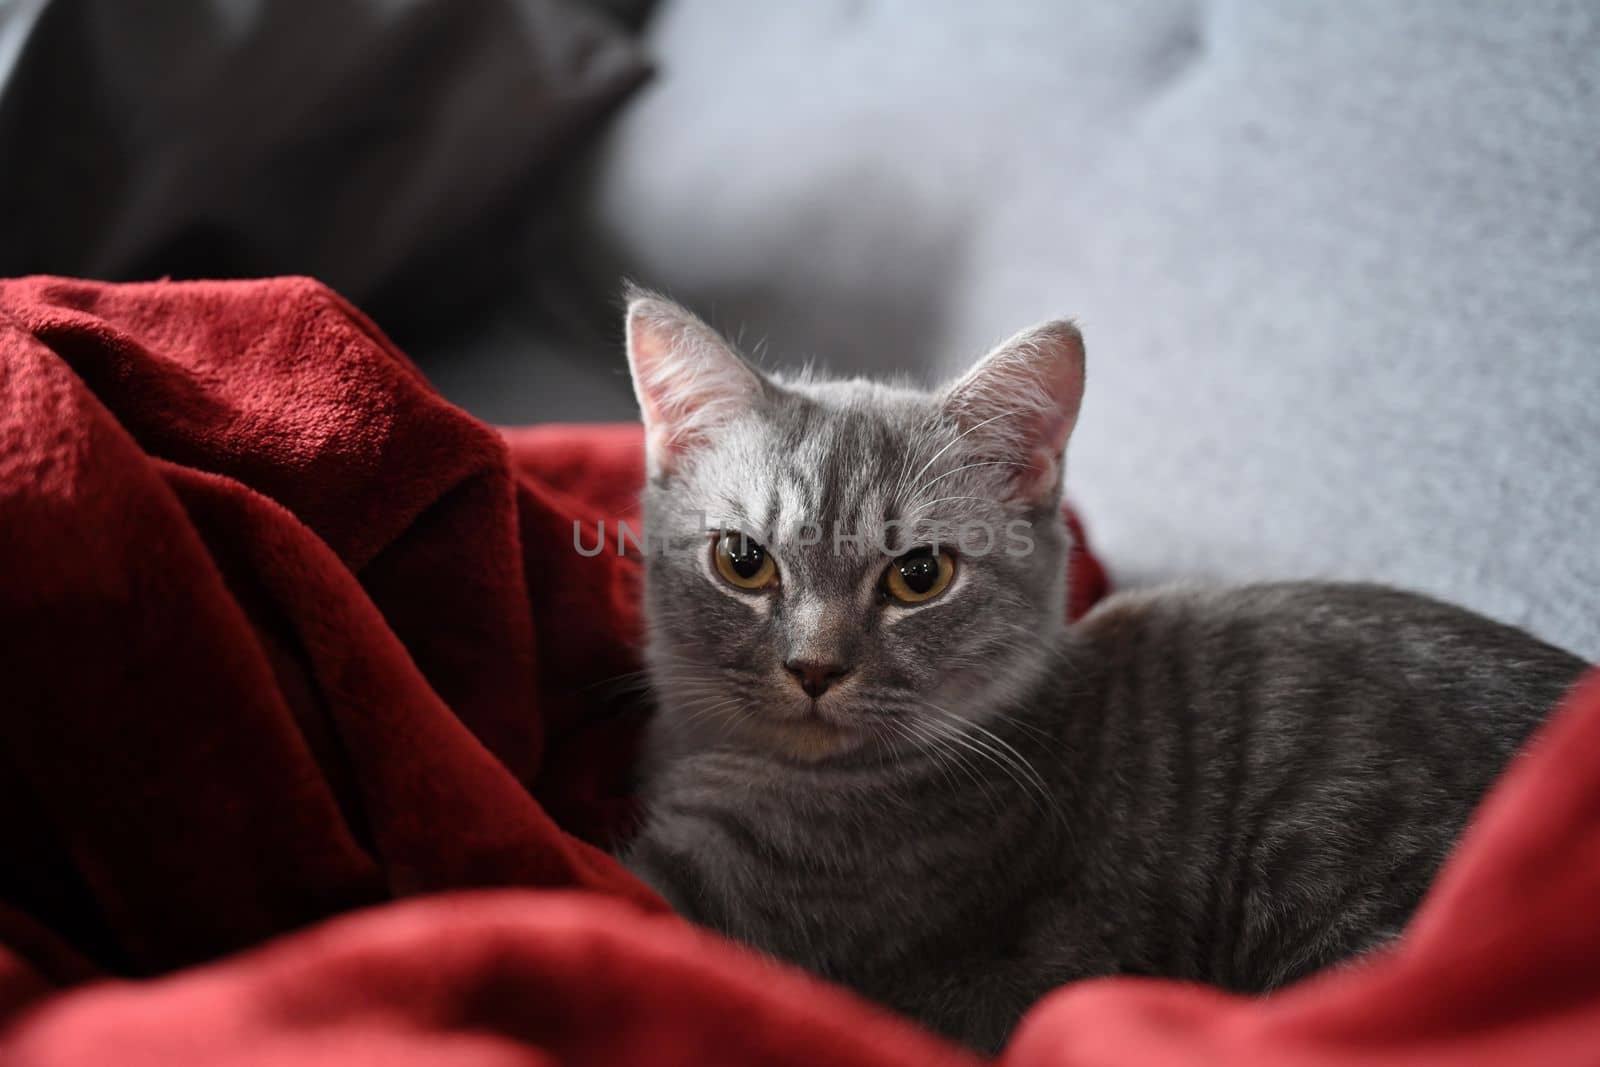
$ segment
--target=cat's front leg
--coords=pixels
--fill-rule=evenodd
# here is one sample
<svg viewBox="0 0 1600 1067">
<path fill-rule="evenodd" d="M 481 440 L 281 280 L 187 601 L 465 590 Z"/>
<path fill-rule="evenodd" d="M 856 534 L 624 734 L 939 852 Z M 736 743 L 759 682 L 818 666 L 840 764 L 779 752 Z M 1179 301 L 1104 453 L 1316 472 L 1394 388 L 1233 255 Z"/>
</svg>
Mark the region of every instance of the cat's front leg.
<svg viewBox="0 0 1600 1067">
<path fill-rule="evenodd" d="M 646 828 L 618 857 L 626 868 L 663 898 L 675 913 L 693 922 L 702 922 L 700 903 L 705 899 L 706 888 L 702 876 L 689 855 L 663 842 Z"/>
</svg>

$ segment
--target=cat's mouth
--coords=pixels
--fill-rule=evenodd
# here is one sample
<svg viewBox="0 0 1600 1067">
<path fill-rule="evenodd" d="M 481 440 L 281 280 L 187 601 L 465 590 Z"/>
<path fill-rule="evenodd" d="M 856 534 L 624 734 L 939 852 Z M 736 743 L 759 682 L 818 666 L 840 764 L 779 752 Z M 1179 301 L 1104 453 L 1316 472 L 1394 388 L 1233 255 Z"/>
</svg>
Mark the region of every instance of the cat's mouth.
<svg viewBox="0 0 1600 1067">
<path fill-rule="evenodd" d="M 770 742 L 787 755 L 807 761 L 815 761 L 844 753 L 853 749 L 861 743 L 860 733 L 851 727 L 827 716 L 821 710 L 817 701 L 812 701 L 809 708 L 800 715 L 781 718 L 769 717 L 759 720 Z"/>
</svg>

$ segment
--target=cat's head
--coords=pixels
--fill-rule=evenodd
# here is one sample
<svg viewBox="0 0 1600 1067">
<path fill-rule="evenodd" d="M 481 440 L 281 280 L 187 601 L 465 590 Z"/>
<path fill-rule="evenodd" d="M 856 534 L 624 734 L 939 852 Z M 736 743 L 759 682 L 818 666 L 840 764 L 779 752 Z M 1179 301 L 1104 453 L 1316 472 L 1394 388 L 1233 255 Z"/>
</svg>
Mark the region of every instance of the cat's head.
<svg viewBox="0 0 1600 1067">
<path fill-rule="evenodd" d="M 626 318 L 629 360 L 646 430 L 648 482 L 644 497 L 650 663 L 668 726 L 723 743 L 756 747 L 787 758 L 814 761 L 885 746 L 920 745 L 999 708 L 1041 670 L 1064 619 L 1067 534 L 1059 511 L 1063 452 L 1076 420 L 1085 377 L 1082 338 L 1069 322 L 1049 322 L 1021 333 L 989 353 L 966 376 L 936 392 L 863 381 L 765 375 L 746 362 L 722 337 L 681 307 L 648 293 L 633 292 Z"/>
</svg>

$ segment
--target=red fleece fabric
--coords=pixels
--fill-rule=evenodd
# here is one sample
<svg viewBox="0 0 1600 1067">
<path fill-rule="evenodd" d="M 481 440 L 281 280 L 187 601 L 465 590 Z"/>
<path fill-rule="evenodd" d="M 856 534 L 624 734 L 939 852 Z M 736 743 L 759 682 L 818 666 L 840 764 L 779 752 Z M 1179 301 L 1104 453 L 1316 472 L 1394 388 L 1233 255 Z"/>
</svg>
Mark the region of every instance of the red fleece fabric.
<svg viewBox="0 0 1600 1067">
<path fill-rule="evenodd" d="M 212 1064 L 963 1064 L 972 1057 L 853 997 L 685 925 L 597 848 L 631 818 L 626 783 L 640 712 L 624 677 L 638 668 L 637 559 L 575 554 L 572 525 L 629 517 L 641 472 L 637 427 L 555 427 L 496 433 L 446 404 L 365 317 L 310 280 L 115 286 L 37 277 L 0 285 L 0 1063 L 45 1066 Z M 1003 1057 L 1010 1064 L 1600 1064 L 1600 675 L 1578 690 L 1497 788 L 1406 937 L 1393 952 L 1258 1001 L 1171 982 L 1127 979 L 1078 983 L 1037 1006 Z M 1074 559 L 1075 613 L 1104 591 L 1104 573 L 1083 553 Z"/>
</svg>

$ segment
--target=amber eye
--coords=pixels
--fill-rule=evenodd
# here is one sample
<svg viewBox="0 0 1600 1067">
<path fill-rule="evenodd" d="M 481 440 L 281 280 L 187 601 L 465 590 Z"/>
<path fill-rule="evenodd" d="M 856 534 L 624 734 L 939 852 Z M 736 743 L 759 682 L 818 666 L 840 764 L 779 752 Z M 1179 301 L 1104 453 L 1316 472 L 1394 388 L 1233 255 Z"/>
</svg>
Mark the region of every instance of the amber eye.
<svg viewBox="0 0 1600 1067">
<path fill-rule="evenodd" d="M 733 586 L 746 590 L 758 590 L 777 584 L 777 570 L 775 562 L 764 547 L 741 532 L 729 531 L 718 536 L 712 550 L 714 563 L 719 574 Z"/>
<path fill-rule="evenodd" d="M 955 568 L 954 560 L 948 553 L 923 547 L 911 551 L 894 560 L 885 571 L 884 584 L 885 591 L 896 600 L 908 604 L 925 602 L 939 595 L 948 587 L 953 577 Z"/>
</svg>

